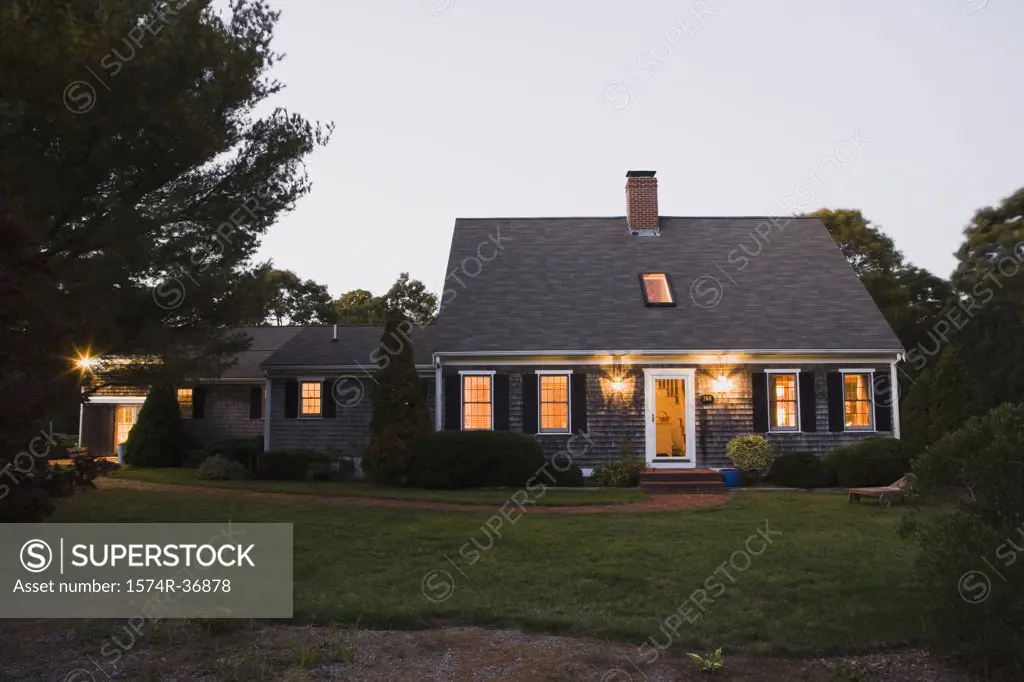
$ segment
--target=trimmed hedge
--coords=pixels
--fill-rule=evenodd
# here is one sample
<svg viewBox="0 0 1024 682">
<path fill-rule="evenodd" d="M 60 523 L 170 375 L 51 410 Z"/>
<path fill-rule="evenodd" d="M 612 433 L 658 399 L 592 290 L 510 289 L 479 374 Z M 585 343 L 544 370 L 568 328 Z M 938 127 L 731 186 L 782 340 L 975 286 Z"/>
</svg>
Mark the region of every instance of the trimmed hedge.
<svg viewBox="0 0 1024 682">
<path fill-rule="evenodd" d="M 537 440 L 530 436 L 508 431 L 452 431 L 446 430 L 434 433 L 420 441 L 413 452 L 407 484 L 416 487 L 440 489 L 455 489 L 473 487 L 523 486 L 545 466 L 545 458 Z M 547 475 L 539 481 L 549 485 L 554 485 Z M 555 475 L 553 465 L 546 468 Z"/>
<path fill-rule="evenodd" d="M 304 450 L 278 450 L 261 453 L 257 460 L 256 474 L 258 478 L 266 480 L 301 481 L 326 481 L 349 480 L 354 477 L 354 466 L 351 460 L 340 458 L 335 454 Z"/>
<path fill-rule="evenodd" d="M 911 465 L 917 453 L 915 448 L 904 441 L 885 437 L 871 437 L 855 444 L 837 448 L 826 455 L 825 462 L 841 487 L 865 487 L 890 485 L 911 471 Z"/>
<path fill-rule="evenodd" d="M 771 471 L 771 479 L 777 485 L 787 487 L 810 488 L 828 487 L 835 484 L 832 472 L 822 459 L 813 453 L 799 452 L 778 455 L 773 463 Z"/>
<path fill-rule="evenodd" d="M 256 437 L 228 439 L 209 443 L 202 448 L 201 461 L 219 454 L 242 465 L 251 471 L 256 471 L 258 458 L 263 452 L 263 436 Z"/>
</svg>

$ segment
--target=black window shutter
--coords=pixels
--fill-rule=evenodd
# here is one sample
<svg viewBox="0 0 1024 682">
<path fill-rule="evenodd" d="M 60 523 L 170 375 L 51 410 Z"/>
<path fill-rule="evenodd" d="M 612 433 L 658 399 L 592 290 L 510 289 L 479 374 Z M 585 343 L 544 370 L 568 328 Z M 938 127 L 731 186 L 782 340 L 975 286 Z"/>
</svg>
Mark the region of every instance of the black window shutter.
<svg viewBox="0 0 1024 682">
<path fill-rule="evenodd" d="M 421 389 L 424 399 L 429 402 L 432 398 L 434 392 L 435 380 L 432 376 L 431 378 L 421 378 Z"/>
<path fill-rule="evenodd" d="M 204 417 L 206 392 L 204 386 L 194 386 L 192 393 L 193 404 L 192 417 L 194 419 L 200 419 Z"/>
<path fill-rule="evenodd" d="M 582 373 L 577 373 L 570 376 L 571 392 L 571 401 L 570 430 L 573 433 L 587 432 L 587 375 Z"/>
<path fill-rule="evenodd" d="M 331 378 L 323 381 L 321 387 L 321 416 L 324 418 L 336 418 L 337 404 L 335 399 L 333 390 L 336 379 Z"/>
<path fill-rule="evenodd" d="M 803 372 L 799 374 L 800 424 L 801 431 L 806 432 L 816 432 L 816 409 L 815 376 L 814 372 Z"/>
<path fill-rule="evenodd" d="M 840 432 L 844 431 L 843 384 L 842 374 L 839 372 L 830 372 L 827 376 L 828 408 L 829 418 L 829 430 L 833 432 Z"/>
<path fill-rule="evenodd" d="M 250 419 L 259 419 L 263 417 L 263 390 L 261 386 L 255 386 L 250 388 Z"/>
<path fill-rule="evenodd" d="M 509 430 L 509 374 L 495 374 L 493 379 L 494 383 L 494 429 L 505 431 Z"/>
<path fill-rule="evenodd" d="M 523 433 L 533 435 L 539 433 L 538 414 L 538 379 L 536 374 L 532 373 L 523 373 L 522 379 Z"/>
<path fill-rule="evenodd" d="M 752 372 L 751 378 L 753 405 L 753 431 L 757 433 L 763 433 L 767 432 L 769 428 L 768 413 L 768 402 L 767 375 L 762 372 Z"/>
<path fill-rule="evenodd" d="M 297 380 L 285 380 L 285 413 L 284 415 L 286 419 L 293 419 L 298 417 L 298 384 Z"/>
<path fill-rule="evenodd" d="M 455 373 L 444 375 L 444 429 L 451 430 L 461 430 L 461 376 Z"/>
<path fill-rule="evenodd" d="M 893 394 L 891 388 L 891 384 L 890 377 L 884 374 L 874 374 L 873 393 L 875 416 L 875 427 L 877 431 L 889 431 L 893 430 L 893 419 L 892 408 Z"/>
</svg>

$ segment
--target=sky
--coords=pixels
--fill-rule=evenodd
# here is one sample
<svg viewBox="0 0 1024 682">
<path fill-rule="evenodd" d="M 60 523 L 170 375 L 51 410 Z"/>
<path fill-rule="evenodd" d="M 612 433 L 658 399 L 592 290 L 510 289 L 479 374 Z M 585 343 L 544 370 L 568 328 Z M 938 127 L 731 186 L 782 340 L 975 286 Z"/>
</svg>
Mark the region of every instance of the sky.
<svg viewBox="0 0 1024 682">
<path fill-rule="evenodd" d="M 270 0 L 281 13 L 273 46 L 287 56 L 270 73 L 287 87 L 269 103 L 338 126 L 329 145 L 307 159 L 313 190 L 269 231 L 257 256 L 327 285 L 334 296 L 358 287 L 382 294 L 403 270 L 440 293 L 456 217 L 623 216 L 626 170 L 657 170 L 662 216 L 784 215 L 823 208 L 857 208 L 892 237 L 911 262 L 945 277 L 951 273 L 963 230 L 979 207 L 995 204 L 1024 184 L 1024 88 L 1020 87 L 1024 64 L 1024 4 L 1017 0 L 681 0 L 517 0 Z"/>
</svg>

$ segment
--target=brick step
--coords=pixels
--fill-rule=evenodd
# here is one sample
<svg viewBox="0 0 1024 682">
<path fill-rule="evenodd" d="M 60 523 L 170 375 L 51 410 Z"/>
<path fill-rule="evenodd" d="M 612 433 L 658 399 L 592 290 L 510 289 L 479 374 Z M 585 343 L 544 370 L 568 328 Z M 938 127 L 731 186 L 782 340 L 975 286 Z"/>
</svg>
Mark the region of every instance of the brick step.
<svg viewBox="0 0 1024 682">
<path fill-rule="evenodd" d="M 728 489 L 722 484 L 716 485 L 705 482 L 672 483 L 658 482 L 642 483 L 640 487 L 644 492 L 655 494 L 728 494 Z"/>
<path fill-rule="evenodd" d="M 641 481 L 661 482 L 686 481 L 721 482 L 723 478 L 719 472 L 711 471 L 692 471 L 684 470 L 680 471 L 662 470 L 649 471 L 641 472 L 640 477 Z"/>
</svg>

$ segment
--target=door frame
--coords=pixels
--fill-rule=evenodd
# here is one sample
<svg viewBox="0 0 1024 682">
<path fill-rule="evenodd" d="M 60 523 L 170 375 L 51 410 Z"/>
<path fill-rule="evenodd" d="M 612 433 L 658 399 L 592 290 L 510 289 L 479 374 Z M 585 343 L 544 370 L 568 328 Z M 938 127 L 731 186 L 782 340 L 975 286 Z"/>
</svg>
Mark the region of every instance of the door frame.
<svg viewBox="0 0 1024 682">
<path fill-rule="evenodd" d="M 695 438 L 696 434 L 695 383 L 696 368 L 644 368 L 645 404 L 644 414 L 645 422 L 645 458 L 649 468 L 684 469 L 696 468 L 696 455 Z M 656 379 L 683 379 L 685 399 L 684 409 L 686 434 L 686 446 L 685 461 L 672 461 L 667 458 L 656 458 L 655 383 Z"/>
</svg>

